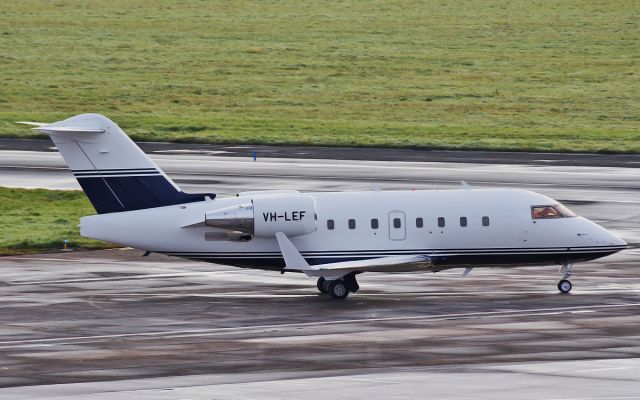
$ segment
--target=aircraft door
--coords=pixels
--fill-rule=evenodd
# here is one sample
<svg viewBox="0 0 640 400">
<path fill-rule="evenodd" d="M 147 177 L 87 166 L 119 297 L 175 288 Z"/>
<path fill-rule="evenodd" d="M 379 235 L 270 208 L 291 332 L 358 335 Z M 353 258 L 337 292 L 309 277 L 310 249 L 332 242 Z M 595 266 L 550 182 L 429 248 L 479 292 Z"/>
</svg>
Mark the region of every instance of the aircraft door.
<svg viewBox="0 0 640 400">
<path fill-rule="evenodd" d="M 406 222 L 405 213 L 401 211 L 391 211 L 388 216 L 389 224 L 389 236 L 390 240 L 405 240 L 406 236 Z"/>
</svg>

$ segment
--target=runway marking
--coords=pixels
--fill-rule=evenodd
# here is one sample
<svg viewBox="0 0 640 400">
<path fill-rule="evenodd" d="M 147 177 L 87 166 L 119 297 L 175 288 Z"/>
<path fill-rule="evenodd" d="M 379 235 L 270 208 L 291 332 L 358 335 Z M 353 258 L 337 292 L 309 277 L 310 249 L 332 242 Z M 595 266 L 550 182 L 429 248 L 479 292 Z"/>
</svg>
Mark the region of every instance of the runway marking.
<svg viewBox="0 0 640 400">
<path fill-rule="evenodd" d="M 324 175 L 303 175 L 279 174 L 276 172 L 269 174 L 262 174 L 247 172 L 240 173 L 210 172 L 201 172 L 178 170 L 172 170 L 168 167 L 163 170 L 178 183 L 184 180 L 184 177 L 196 177 L 200 176 L 207 177 L 246 178 L 277 179 L 306 179 L 327 180 L 345 182 L 345 181 L 366 182 L 370 181 L 381 182 L 404 182 L 424 184 L 443 184 L 459 186 L 459 181 L 452 179 L 442 179 L 414 177 L 405 178 L 395 177 L 386 177 L 382 178 L 375 176 Z M 550 182 L 528 182 L 524 184 L 520 182 L 512 181 L 497 181 L 475 180 L 468 178 L 467 180 L 470 184 L 486 186 L 514 186 L 523 185 L 531 187 L 554 187 L 559 184 Z M 612 189 L 629 190 L 633 191 L 637 189 L 626 186 L 618 185 L 597 185 L 597 189 Z M 569 183 L 563 183 L 561 186 L 571 188 L 593 188 L 593 185 Z M 26 167 L 0 166 L 0 169 L 35 169 L 48 170 L 48 167 Z M 612 203 L 635 204 L 639 202 L 633 201 L 617 201 L 611 200 Z M 63 168 L 55 168 L 55 172 L 63 171 Z M 69 172 L 69 179 L 74 178 Z M 198 185 L 196 182 L 191 184 Z"/>
<path fill-rule="evenodd" d="M 401 182 L 439 184 L 449 184 L 459 186 L 460 184 L 458 180 L 413 177 L 405 178 L 397 177 L 361 176 L 339 175 L 313 175 L 277 174 L 276 172 L 268 174 L 263 174 L 247 172 L 239 173 L 232 173 L 216 172 L 215 174 L 208 172 L 200 172 L 172 171 L 168 168 L 165 172 L 169 175 L 200 176 L 215 177 L 254 178 L 295 179 L 302 179 L 307 180 L 312 179 L 338 181 L 350 181 Z M 483 185 L 494 186 L 498 185 L 515 186 L 553 187 L 558 186 L 558 182 L 529 182 L 525 183 L 513 181 L 497 181 L 476 180 L 469 178 L 467 182 L 474 185 Z M 599 189 L 618 189 L 635 191 L 637 189 L 626 186 L 618 185 L 601 185 L 595 187 Z M 594 185 L 569 183 L 561 183 L 563 188 L 593 188 Z M 619 201 L 622 203 L 629 203 L 633 204 L 638 203 L 631 201 L 627 202 Z M 176 177 L 175 179 L 178 183 L 181 179 Z"/>
<path fill-rule="evenodd" d="M 7 281 L 6 284 L 14 286 L 33 285 L 56 284 L 67 284 L 91 282 L 119 281 L 126 280 L 136 280 L 162 278 L 175 278 L 199 276 L 205 277 L 209 275 L 213 275 L 223 273 L 228 273 L 232 271 L 212 271 L 210 272 L 190 272 L 180 273 L 182 272 L 160 274 L 138 275 L 92 278 L 74 278 L 63 280 L 24 281 Z"/>
<path fill-rule="evenodd" d="M 319 160 L 310 161 L 303 159 L 296 160 L 288 159 L 269 159 L 264 165 L 285 170 L 302 165 L 309 168 L 324 171 L 328 168 L 370 169 L 374 174 L 378 169 L 391 170 L 412 170 L 417 172 L 428 171 L 448 171 L 453 168 L 463 170 L 468 165 L 474 165 L 473 173 L 494 173 L 496 169 L 486 168 L 486 164 L 475 164 L 432 162 L 416 162 L 386 161 L 382 163 L 373 161 L 358 161 L 353 163 L 337 162 L 323 162 Z M 307 175 L 278 174 L 276 170 L 270 174 L 233 173 L 218 171 L 214 173 L 172 169 L 171 165 L 164 165 L 164 170 L 169 174 L 216 176 L 301 178 L 310 179 Z M 554 171 L 555 174 L 573 174 L 577 172 L 575 168 L 570 171 L 558 171 L 556 166 L 540 166 L 535 169 L 529 165 L 509 164 L 500 164 L 498 169 L 502 172 L 521 174 L 525 168 L 525 173 L 536 173 L 540 170 Z M 230 164 L 237 166 L 246 166 L 254 169 L 255 162 L 240 160 L 234 157 L 216 160 L 206 159 L 202 157 L 197 157 L 199 164 L 222 165 L 226 167 Z M 410 178 L 385 178 L 385 180 L 398 181 L 445 183 L 458 184 L 457 180 L 422 179 L 418 177 Z M 151 157 L 161 163 L 181 164 L 192 158 L 187 157 L 173 158 L 162 156 Z M 16 169 L 20 168 L 29 169 L 46 169 L 63 170 L 65 167 L 51 166 L 7 165 L 0 168 Z M 617 167 L 578 167 L 585 172 L 593 174 L 598 173 L 604 177 L 608 177 L 606 170 L 612 168 L 621 169 Z M 380 180 L 379 176 L 350 178 L 346 176 L 330 176 L 325 175 L 314 177 L 320 179 L 334 179 Z M 46 153 L 30 152 L 29 160 L 38 157 L 62 159 L 57 153 Z M 499 184 L 512 185 L 522 183 L 506 181 L 502 182 L 467 180 L 476 184 Z M 616 185 L 601 185 L 600 188 L 619 189 L 633 189 L 626 186 Z M 19 151 L 4 151 L 5 156 L 22 158 Z M 566 183 L 562 186 L 581 188 L 593 186 L 571 183 Z M 541 186 L 548 186 L 556 184 L 544 182 L 540 183 L 530 183 L 530 185 Z M 632 174 L 636 171 L 625 171 L 625 174 Z"/>
<path fill-rule="evenodd" d="M 607 368 L 588 369 L 584 370 L 572 371 L 575 373 L 596 372 L 608 371 L 613 370 L 626 370 L 634 368 L 635 367 L 609 367 Z"/>
<path fill-rule="evenodd" d="M 612 397 L 606 396 L 604 397 L 591 397 L 569 398 L 553 398 L 541 399 L 544 400 L 635 400 L 640 399 L 640 396 L 622 397 L 617 397 L 619 396 Z"/>
<path fill-rule="evenodd" d="M 640 303 L 629 303 L 625 304 L 600 305 L 522 310 L 510 310 L 433 315 L 394 317 L 385 317 L 339 320 L 278 324 L 200 329 L 130 333 L 52 338 L 0 341 L 0 349 L 26 348 L 60 346 L 74 344 L 90 343 L 97 340 L 126 338 L 139 339 L 158 337 L 169 338 L 217 336 L 232 333 L 236 334 L 268 330 L 276 330 L 286 328 L 298 328 L 344 324 L 379 322 L 410 321 L 435 321 L 461 319 L 469 319 L 481 317 L 511 317 L 564 314 L 586 309 L 597 310 L 605 310 L 623 308 L 640 307 Z"/>
<path fill-rule="evenodd" d="M 148 298 L 152 297 L 163 298 L 197 297 L 206 298 L 241 298 L 264 299 L 318 297 L 319 293 L 283 294 L 270 294 L 256 293 L 252 291 L 243 291 L 241 292 L 234 292 L 207 294 L 197 293 L 114 293 L 97 293 L 91 294 L 91 297 L 100 296 L 107 296 L 115 298 L 120 297 L 141 297 Z M 532 291 L 514 290 L 512 291 L 463 291 L 449 292 L 427 291 L 408 291 L 389 293 L 366 293 L 358 294 L 359 298 L 380 297 L 397 297 L 434 296 L 442 297 L 445 296 L 454 297 L 476 295 L 512 295 L 516 293 L 519 295 L 562 295 L 553 290 Z M 620 289 L 597 289 L 591 290 L 587 289 L 571 291 L 572 293 L 579 294 L 595 294 L 618 293 L 640 292 L 640 289 L 622 288 Z M 575 313 L 589 313 L 595 311 L 587 310 L 575 311 Z M 287 287 L 296 284 L 289 282 Z"/>
</svg>

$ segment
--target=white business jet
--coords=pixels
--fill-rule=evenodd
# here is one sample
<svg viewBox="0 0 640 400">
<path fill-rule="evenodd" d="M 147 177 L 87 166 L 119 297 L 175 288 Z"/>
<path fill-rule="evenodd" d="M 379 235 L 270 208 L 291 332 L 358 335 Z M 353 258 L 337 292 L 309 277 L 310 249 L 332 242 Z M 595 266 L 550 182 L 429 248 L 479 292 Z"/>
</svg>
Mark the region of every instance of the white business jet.
<svg viewBox="0 0 640 400">
<path fill-rule="evenodd" d="M 465 275 L 475 267 L 507 267 L 556 264 L 561 266 L 558 288 L 564 294 L 571 290 L 572 263 L 606 256 L 627 248 L 623 240 L 590 220 L 577 216 L 559 202 L 540 194 L 519 189 L 475 189 L 465 186 L 459 190 L 392 191 L 301 193 L 294 191 L 243 192 L 231 197 L 219 198 L 213 193 L 186 194 L 113 122 L 98 114 L 84 114 L 51 124 L 27 123 L 50 136 L 99 215 L 81 217 L 80 230 L 82 236 L 184 258 L 259 269 L 301 272 L 316 279 L 319 291 L 341 300 L 359 289 L 355 275 L 365 272 L 439 271 L 452 268 L 465 268 Z"/>
</svg>

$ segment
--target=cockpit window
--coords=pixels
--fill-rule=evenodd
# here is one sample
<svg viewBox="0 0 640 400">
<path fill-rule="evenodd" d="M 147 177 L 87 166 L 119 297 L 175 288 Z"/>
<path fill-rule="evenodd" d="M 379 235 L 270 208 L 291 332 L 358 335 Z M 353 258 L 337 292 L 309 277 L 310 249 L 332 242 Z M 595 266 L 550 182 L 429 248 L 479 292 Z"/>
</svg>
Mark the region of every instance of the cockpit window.
<svg viewBox="0 0 640 400">
<path fill-rule="evenodd" d="M 556 204 L 554 205 L 548 205 L 532 206 L 531 209 L 532 219 L 540 219 L 563 218 L 574 217 L 577 215 L 566 207 L 560 204 Z"/>
<path fill-rule="evenodd" d="M 575 213 L 565 206 L 561 204 L 557 204 L 554 206 L 563 217 L 576 217 L 577 215 Z"/>
</svg>

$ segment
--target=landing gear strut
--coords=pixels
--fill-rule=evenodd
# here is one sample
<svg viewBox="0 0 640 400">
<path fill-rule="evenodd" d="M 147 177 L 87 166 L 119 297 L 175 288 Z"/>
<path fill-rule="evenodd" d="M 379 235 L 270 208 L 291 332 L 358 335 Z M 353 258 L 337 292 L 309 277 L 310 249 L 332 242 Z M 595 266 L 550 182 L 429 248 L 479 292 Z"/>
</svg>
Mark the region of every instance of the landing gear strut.
<svg viewBox="0 0 640 400">
<path fill-rule="evenodd" d="M 559 274 L 562 278 L 558 283 L 558 287 L 559 291 L 563 294 L 567 294 L 572 290 L 572 285 L 569 279 L 572 275 L 572 263 L 563 263 L 559 270 Z"/>
</svg>

